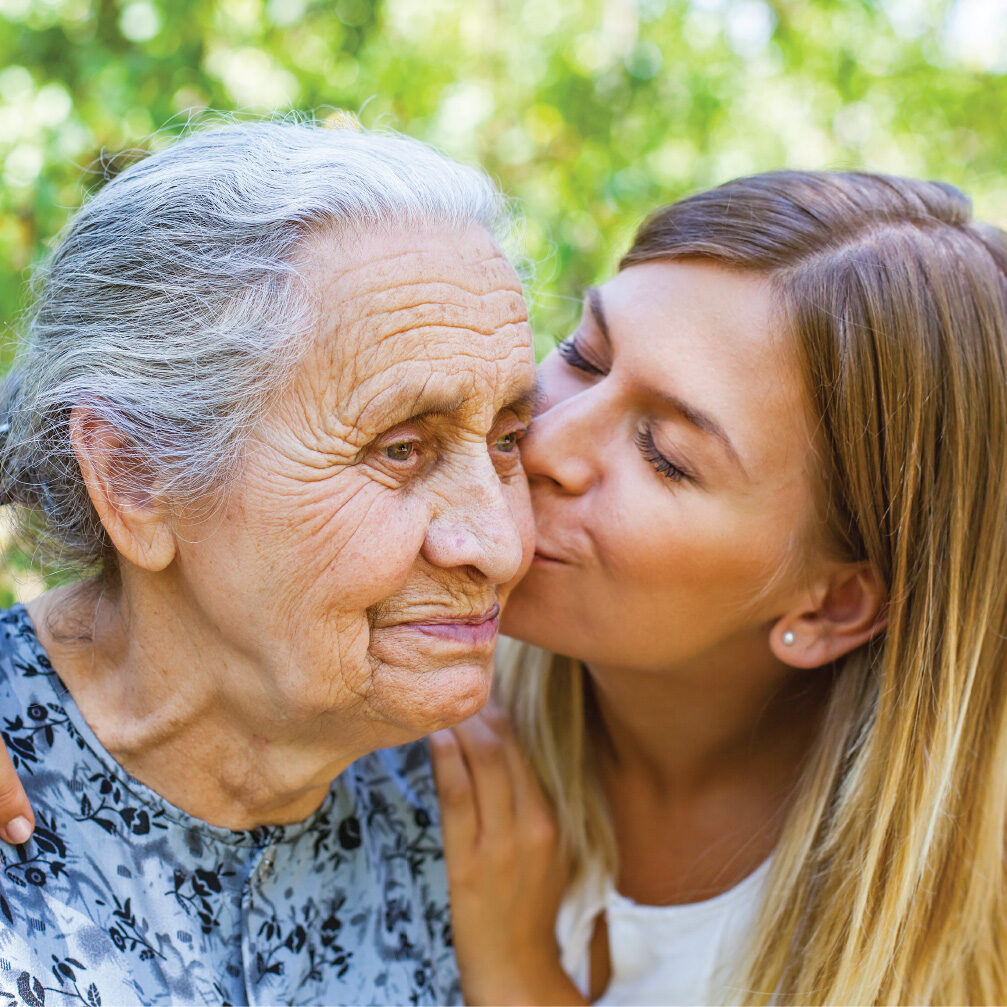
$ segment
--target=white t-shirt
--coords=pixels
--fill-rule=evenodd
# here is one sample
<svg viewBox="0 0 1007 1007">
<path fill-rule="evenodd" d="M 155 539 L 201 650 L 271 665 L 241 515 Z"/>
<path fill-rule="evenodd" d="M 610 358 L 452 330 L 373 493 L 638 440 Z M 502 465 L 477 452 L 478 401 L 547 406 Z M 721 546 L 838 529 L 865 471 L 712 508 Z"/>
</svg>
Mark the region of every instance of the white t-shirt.
<svg viewBox="0 0 1007 1007">
<path fill-rule="evenodd" d="M 589 947 L 598 913 L 606 912 L 611 963 L 611 982 L 597 1003 L 603 1005 L 713 1005 L 740 998 L 729 986 L 750 934 L 758 910 L 770 861 L 766 861 L 734 887 L 711 899 L 695 903 L 666 906 L 640 905 L 619 894 L 600 870 L 586 876 L 584 881 L 568 890 L 558 915 L 556 931 L 564 967 L 584 996 L 588 996 L 590 968 Z"/>
</svg>

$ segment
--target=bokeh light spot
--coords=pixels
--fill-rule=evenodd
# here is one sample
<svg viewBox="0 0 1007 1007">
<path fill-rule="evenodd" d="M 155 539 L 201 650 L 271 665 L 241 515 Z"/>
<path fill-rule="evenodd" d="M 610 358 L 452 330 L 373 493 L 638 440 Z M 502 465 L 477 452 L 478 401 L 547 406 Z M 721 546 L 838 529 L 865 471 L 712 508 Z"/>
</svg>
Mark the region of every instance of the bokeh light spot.
<svg viewBox="0 0 1007 1007">
<path fill-rule="evenodd" d="M 136 43 L 148 41 L 156 36 L 161 29 L 162 23 L 160 12 L 149 0 L 133 0 L 122 9 L 119 20 L 119 28 L 124 37 Z"/>
</svg>

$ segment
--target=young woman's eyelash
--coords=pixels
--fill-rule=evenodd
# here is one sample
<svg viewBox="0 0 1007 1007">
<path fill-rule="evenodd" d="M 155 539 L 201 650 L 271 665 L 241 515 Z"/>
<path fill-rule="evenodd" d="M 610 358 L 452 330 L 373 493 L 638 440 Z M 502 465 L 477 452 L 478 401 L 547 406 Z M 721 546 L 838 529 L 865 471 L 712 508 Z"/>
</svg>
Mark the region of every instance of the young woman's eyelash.
<svg viewBox="0 0 1007 1007">
<path fill-rule="evenodd" d="M 687 472 L 664 457 L 658 450 L 654 441 L 651 429 L 647 427 L 635 433 L 634 440 L 644 457 L 655 469 L 658 473 L 675 482 L 691 478 Z"/>
<path fill-rule="evenodd" d="M 605 372 L 600 368 L 584 358 L 578 348 L 574 336 L 558 344 L 558 351 L 563 359 L 571 366 L 596 376 L 603 376 Z"/>
</svg>

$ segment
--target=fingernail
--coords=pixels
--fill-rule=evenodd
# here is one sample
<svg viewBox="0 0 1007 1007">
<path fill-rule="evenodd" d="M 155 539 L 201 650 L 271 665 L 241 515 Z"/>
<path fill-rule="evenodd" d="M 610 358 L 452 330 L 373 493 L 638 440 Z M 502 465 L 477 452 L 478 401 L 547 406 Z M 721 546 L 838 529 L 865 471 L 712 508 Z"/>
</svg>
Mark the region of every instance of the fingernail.
<svg viewBox="0 0 1007 1007">
<path fill-rule="evenodd" d="M 32 826 L 28 820 L 24 816 L 19 816 L 9 821 L 3 831 L 8 841 L 15 845 L 21 845 L 28 841 L 32 834 L 33 830 Z"/>
</svg>

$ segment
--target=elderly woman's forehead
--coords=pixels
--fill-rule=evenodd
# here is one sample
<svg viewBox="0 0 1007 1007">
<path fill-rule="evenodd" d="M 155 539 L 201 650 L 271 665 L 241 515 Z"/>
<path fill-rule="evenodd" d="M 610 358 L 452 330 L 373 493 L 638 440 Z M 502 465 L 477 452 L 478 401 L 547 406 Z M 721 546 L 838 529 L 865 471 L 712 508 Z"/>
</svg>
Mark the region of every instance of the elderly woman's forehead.
<svg viewBox="0 0 1007 1007">
<path fill-rule="evenodd" d="M 517 273 L 487 233 L 479 227 L 453 228 L 441 225 L 357 236 L 321 238 L 310 251 L 309 270 L 318 295 L 318 337 L 341 357 L 357 356 L 396 334 L 426 326 L 459 326 L 489 335 L 501 326 L 527 320 L 526 310 Z"/>
<path fill-rule="evenodd" d="M 507 348 L 498 347 L 491 355 L 477 342 L 458 342 L 412 353 L 403 350 L 385 366 L 376 365 L 357 371 L 357 381 L 340 381 L 333 390 L 332 411 L 343 421 L 363 428 L 401 422 L 411 417 L 430 414 L 488 417 L 531 392 L 535 379 L 533 359 L 523 340 L 515 338 Z"/>
<path fill-rule="evenodd" d="M 366 232 L 318 235 L 306 248 L 306 262 L 321 296 L 337 301 L 351 302 L 369 298 L 381 299 L 384 294 L 415 284 L 440 283 L 458 287 L 473 294 L 482 294 L 500 288 L 520 291 L 520 283 L 513 267 L 487 232 L 476 224 L 457 227 L 440 223 Z"/>
<path fill-rule="evenodd" d="M 535 368 L 527 322 L 507 324 L 489 336 L 461 326 L 427 326 L 398 332 L 345 361 L 346 366 L 329 372 L 332 377 L 327 386 L 320 389 L 324 415 L 331 417 L 343 429 L 353 428 L 360 437 L 419 416 L 442 415 L 485 425 L 501 410 L 528 397 L 535 383 Z"/>
<path fill-rule="evenodd" d="M 309 397 L 320 410 L 319 422 L 354 440 L 421 413 L 450 413 L 483 426 L 503 407 L 527 394 L 534 381 L 534 365 L 526 309 L 516 272 L 482 228 L 462 229 L 443 227 L 362 236 L 356 245 L 339 238 L 315 244 L 310 268 L 319 296 L 319 314 L 314 347 L 302 376 L 311 386 Z"/>
<path fill-rule="evenodd" d="M 480 369 L 490 380 L 531 353 L 527 311 L 516 272 L 482 228 L 457 229 L 441 227 L 363 236 L 358 245 L 348 249 L 346 239 L 317 244 L 311 268 L 320 294 L 315 369 L 327 375 L 331 394 L 344 405 L 369 394 L 369 384 L 398 383 L 424 368 L 452 372 Z"/>
</svg>

